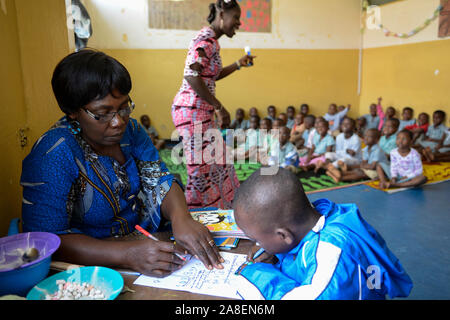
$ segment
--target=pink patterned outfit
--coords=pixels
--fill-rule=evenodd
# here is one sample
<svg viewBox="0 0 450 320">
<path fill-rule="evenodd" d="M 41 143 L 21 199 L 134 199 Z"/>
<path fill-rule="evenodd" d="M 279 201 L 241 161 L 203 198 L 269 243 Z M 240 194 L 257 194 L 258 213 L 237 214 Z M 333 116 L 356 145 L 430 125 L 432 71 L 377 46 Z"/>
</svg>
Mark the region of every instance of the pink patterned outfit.
<svg viewBox="0 0 450 320">
<path fill-rule="evenodd" d="M 174 99 L 172 107 L 172 118 L 177 131 L 183 139 L 183 147 L 186 160 L 188 178 L 185 192 L 188 208 L 217 207 L 225 209 L 230 208 L 234 195 L 235 190 L 240 186 L 235 172 L 234 165 L 225 163 L 225 144 L 221 136 L 210 137 L 204 134 L 210 129 L 217 129 L 214 120 L 214 107 L 198 96 L 184 78 L 181 87 Z M 222 63 L 220 55 L 220 47 L 213 30 L 209 27 L 204 27 L 195 38 L 191 41 L 184 69 L 184 76 L 201 76 L 211 93 L 215 96 L 215 82 L 222 69 Z M 201 64 L 202 70 L 198 73 L 189 67 L 196 62 Z M 203 49 L 207 57 L 199 58 L 198 49 Z M 211 151 L 220 152 L 211 160 Z M 223 146 L 222 150 L 213 147 L 219 143 Z M 194 129 L 197 130 L 194 135 Z M 199 132 L 201 135 L 199 140 Z"/>
</svg>

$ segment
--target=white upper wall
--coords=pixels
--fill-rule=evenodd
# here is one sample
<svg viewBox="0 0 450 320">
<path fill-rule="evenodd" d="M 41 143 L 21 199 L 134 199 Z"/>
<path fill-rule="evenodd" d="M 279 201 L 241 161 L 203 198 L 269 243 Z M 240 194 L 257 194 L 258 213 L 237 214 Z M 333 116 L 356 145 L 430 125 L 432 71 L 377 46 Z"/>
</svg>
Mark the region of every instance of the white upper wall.
<svg viewBox="0 0 450 320">
<path fill-rule="evenodd" d="M 223 48 L 242 48 L 247 45 L 253 48 L 284 49 L 354 49 L 359 48 L 361 43 L 360 28 L 360 20 L 361 0 L 272 0 L 272 33 L 253 33 L 239 32 L 232 40 L 222 36 L 220 43 Z M 93 29 L 93 36 L 89 42 L 89 46 L 101 49 L 186 49 L 190 41 L 198 31 L 168 30 L 148 29 L 147 0 L 83 0 L 92 18 Z"/>
<path fill-rule="evenodd" d="M 384 5 L 379 7 L 380 11 L 381 24 L 389 30 L 395 33 L 407 33 L 419 26 L 423 24 L 426 20 L 432 16 L 434 12 L 440 4 L 440 0 L 404 0 Z M 366 29 L 363 40 L 364 48 L 369 48 L 408 44 L 413 43 L 440 40 L 443 38 L 438 38 L 438 31 L 439 17 L 426 28 L 419 33 L 407 39 L 397 38 L 390 36 L 387 38 L 382 30 L 372 30 Z"/>
</svg>

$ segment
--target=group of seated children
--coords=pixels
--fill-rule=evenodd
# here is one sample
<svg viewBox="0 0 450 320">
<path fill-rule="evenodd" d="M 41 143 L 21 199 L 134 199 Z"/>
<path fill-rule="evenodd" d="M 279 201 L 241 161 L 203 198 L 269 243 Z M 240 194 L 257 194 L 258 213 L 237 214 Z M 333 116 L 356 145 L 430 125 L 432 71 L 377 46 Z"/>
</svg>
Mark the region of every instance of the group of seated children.
<svg viewBox="0 0 450 320">
<path fill-rule="evenodd" d="M 384 114 L 380 97 L 377 104 L 370 104 L 369 113 L 355 120 L 346 115 L 351 105 L 338 107 L 335 103 L 330 105 L 327 113 L 323 116 L 315 116 L 309 113 L 309 107 L 306 103 L 301 106 L 298 115 L 294 107 L 289 106 L 285 113 L 280 113 L 277 117 L 276 106 L 268 106 L 266 118 L 260 119 L 257 108 L 250 109 L 250 119 L 246 121 L 244 109 L 237 109 L 236 118 L 232 123 L 231 128 L 245 130 L 245 143 L 237 144 L 237 150 L 242 147 L 245 160 L 255 159 L 263 165 L 277 165 L 295 172 L 313 170 L 317 173 L 321 168 L 337 183 L 341 181 L 356 181 L 369 178 L 373 180 L 380 179 L 380 188 L 401 187 L 413 187 L 425 183 L 427 179 L 423 174 L 422 161 L 434 162 L 450 161 L 450 133 L 445 125 L 446 113 L 440 109 L 433 112 L 433 124 L 429 124 L 429 114 L 420 113 L 417 120 L 413 118 L 413 109 L 409 107 L 403 109 L 401 121 L 395 117 L 395 109 L 389 106 Z"/>
</svg>

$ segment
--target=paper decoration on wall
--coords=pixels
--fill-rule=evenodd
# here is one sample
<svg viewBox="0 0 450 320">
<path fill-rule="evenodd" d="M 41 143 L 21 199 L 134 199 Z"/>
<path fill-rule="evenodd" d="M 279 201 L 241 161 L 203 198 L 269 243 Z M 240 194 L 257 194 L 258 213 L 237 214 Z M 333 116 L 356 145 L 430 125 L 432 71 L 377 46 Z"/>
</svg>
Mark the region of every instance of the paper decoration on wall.
<svg viewBox="0 0 450 320">
<path fill-rule="evenodd" d="M 173 1 L 148 0 L 149 29 L 199 30 L 204 26 L 208 25 L 207 18 L 209 14 L 209 4 L 216 0 L 195 0 Z M 237 0 L 241 8 L 241 26 L 239 32 L 271 32 L 272 26 L 271 18 L 272 4 L 272 0 Z"/>
<path fill-rule="evenodd" d="M 383 24 L 379 24 L 377 29 L 382 30 L 386 36 L 390 36 L 400 38 L 409 38 L 415 35 L 427 27 L 438 17 L 439 17 L 445 6 L 449 4 L 448 0 L 441 0 L 441 4 L 438 7 L 428 19 L 426 19 L 424 23 L 407 33 L 401 33 L 393 32 L 387 28 Z M 368 0 L 363 0 L 363 16 L 366 16 L 366 13 L 369 7 L 368 4 Z M 363 26 L 362 33 L 365 29 L 365 26 Z"/>
<path fill-rule="evenodd" d="M 450 36 L 450 3 L 449 1 L 441 0 L 441 4 L 443 8 L 441 11 L 440 15 L 439 26 L 439 30 L 438 37 L 446 37 Z"/>
</svg>

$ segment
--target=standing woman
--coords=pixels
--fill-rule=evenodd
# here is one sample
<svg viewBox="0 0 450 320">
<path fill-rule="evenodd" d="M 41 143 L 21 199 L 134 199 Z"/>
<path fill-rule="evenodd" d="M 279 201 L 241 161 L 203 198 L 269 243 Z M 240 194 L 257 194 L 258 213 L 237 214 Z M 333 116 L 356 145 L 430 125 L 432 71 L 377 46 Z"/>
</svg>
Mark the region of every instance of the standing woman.
<svg viewBox="0 0 450 320">
<path fill-rule="evenodd" d="M 217 141 L 205 137 L 206 130 L 215 128 L 214 115 L 218 118 L 219 122 L 226 117 L 230 117 L 229 113 L 222 104 L 215 96 L 215 82 L 226 77 L 242 67 L 247 67 L 253 64 L 253 56 L 246 55 L 234 63 L 223 68 L 220 53 L 220 46 L 217 40 L 223 35 L 232 38 L 240 26 L 241 9 L 236 0 L 219 0 L 209 5 L 210 13 L 207 20 L 211 25 L 203 28 L 191 42 L 185 65 L 183 83 L 173 102 L 172 111 L 173 121 L 179 133 L 183 138 L 184 153 L 186 157 L 188 178 L 185 193 L 189 208 L 210 207 L 231 208 L 234 192 L 239 186 L 239 182 L 236 176 L 233 164 L 225 164 L 225 155 L 215 155 L 215 159 L 222 157 L 223 161 L 211 161 L 207 163 L 203 157 L 203 151 L 210 149 L 212 143 L 224 143 L 223 140 Z M 201 128 L 201 141 L 196 141 L 200 138 L 194 132 L 194 127 L 197 131 Z M 201 151 L 202 155 L 199 159 L 195 151 Z M 226 150 L 225 145 L 222 150 Z"/>
</svg>

